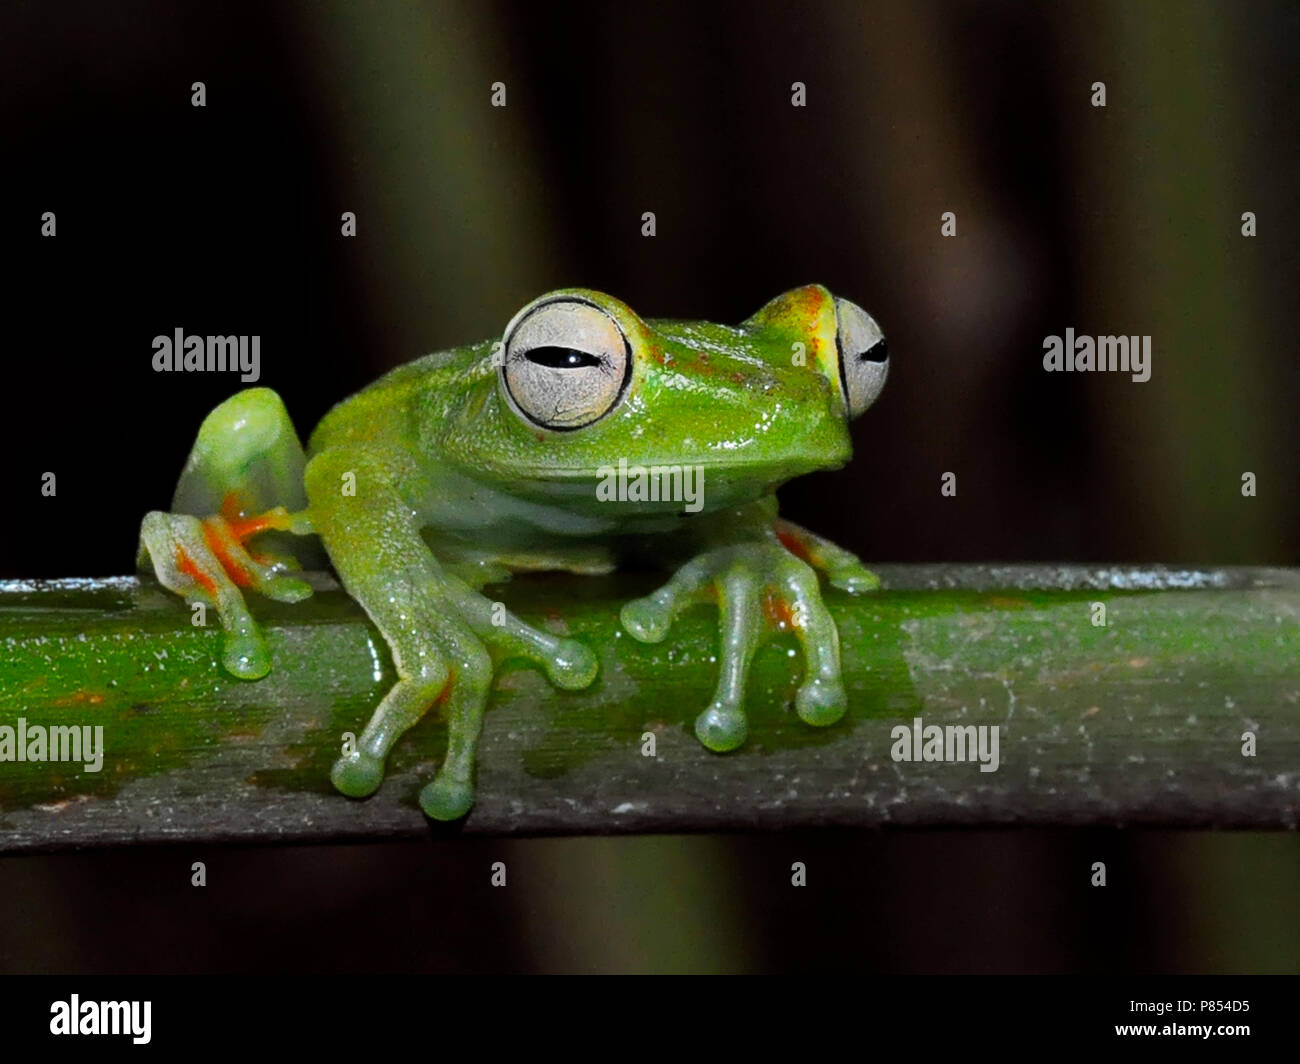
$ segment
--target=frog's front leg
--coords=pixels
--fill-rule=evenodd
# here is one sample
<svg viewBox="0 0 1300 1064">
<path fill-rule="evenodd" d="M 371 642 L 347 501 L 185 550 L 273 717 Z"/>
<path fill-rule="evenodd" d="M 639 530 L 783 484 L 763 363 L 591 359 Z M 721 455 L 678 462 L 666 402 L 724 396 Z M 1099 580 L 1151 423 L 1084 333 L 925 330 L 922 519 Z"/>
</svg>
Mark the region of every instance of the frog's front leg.
<svg viewBox="0 0 1300 1064">
<path fill-rule="evenodd" d="M 313 522 L 348 593 L 364 607 L 390 646 L 399 680 L 378 705 L 352 751 L 339 758 L 330 774 L 338 790 L 354 798 L 372 794 L 382 782 L 386 757 L 397 739 L 437 703 L 448 720 L 448 749 L 442 768 L 420 794 L 421 807 L 434 819 L 455 820 L 467 813 L 474 800 L 473 773 L 475 752 L 494 671 L 488 645 L 541 664 L 554 684 L 566 688 L 586 687 L 596 676 L 597 662 L 591 651 L 580 643 L 536 631 L 509 614 L 494 613 L 492 603 L 438 563 L 420 534 L 420 518 L 412 503 L 425 489 L 414 458 L 402 450 L 372 446 L 322 452 L 309 462 L 305 479 Z M 345 495 L 341 488 L 346 482 L 354 489 Z"/>
<path fill-rule="evenodd" d="M 807 723 L 824 727 L 842 719 L 848 704 L 841 677 L 837 627 L 822 601 L 817 574 L 810 563 L 829 566 L 852 591 L 868 590 L 879 583 L 853 555 L 787 522 L 766 523 L 762 510 L 735 516 L 765 522 L 740 542 L 710 547 L 682 568 L 657 592 L 624 605 L 621 615 L 623 625 L 634 637 L 646 642 L 659 642 L 666 636 L 677 615 L 699 602 L 717 602 L 721 637 L 720 674 L 713 701 L 697 718 L 694 731 L 702 744 L 718 753 L 734 749 L 745 741 L 749 730 L 743 706 L 745 683 L 753 654 L 764 635 L 791 629 L 800 641 L 805 658 L 805 677 L 795 696 L 796 713 Z"/>
</svg>

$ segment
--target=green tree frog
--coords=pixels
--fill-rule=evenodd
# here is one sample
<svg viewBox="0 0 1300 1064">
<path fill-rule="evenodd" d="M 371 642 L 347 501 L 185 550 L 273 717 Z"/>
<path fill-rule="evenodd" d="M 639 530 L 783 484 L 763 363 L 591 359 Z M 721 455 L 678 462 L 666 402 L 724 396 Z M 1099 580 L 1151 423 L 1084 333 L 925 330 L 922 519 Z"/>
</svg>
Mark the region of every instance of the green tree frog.
<svg viewBox="0 0 1300 1064">
<path fill-rule="evenodd" d="M 539 666 L 560 689 L 582 689 L 595 680 L 598 660 L 586 645 L 529 626 L 480 592 L 517 570 L 602 573 L 639 558 L 668 563 L 676 572 L 658 591 L 623 606 L 620 623 L 637 641 L 661 642 L 680 613 L 697 602 L 716 603 L 721 635 L 716 694 L 694 723 L 699 742 L 719 753 L 738 747 L 748 735 L 743 696 L 751 659 L 762 637 L 791 629 L 801 644 L 805 669 L 794 707 L 808 725 L 833 725 L 846 711 L 836 627 L 821 598 L 817 569 L 837 588 L 860 594 L 880 584 L 853 554 L 777 516 L 775 488 L 795 475 L 843 465 L 852 455 L 847 422 L 874 402 L 888 375 L 887 345 L 878 324 L 863 309 L 816 284 L 780 295 L 738 326 L 641 318 L 617 298 L 583 288 L 554 291 L 526 304 L 506 326 L 503 337 L 423 357 L 391 372 L 326 414 L 304 449 L 277 393 L 262 387 L 240 391 L 205 418 L 168 512 L 150 512 L 142 522 L 140 564 L 176 593 L 215 610 L 223 627 L 223 667 L 236 677 L 255 680 L 270 670 L 269 650 L 244 601 L 245 589 L 291 603 L 312 594 L 294 570 L 320 564 L 320 545 L 346 590 L 364 608 L 391 648 L 398 679 L 330 775 L 342 794 L 363 798 L 381 786 L 387 755 L 399 737 L 436 704 L 449 722 L 446 760 L 419 797 L 426 814 L 441 821 L 461 818 L 474 802 L 474 758 L 496 659 L 519 656 Z M 601 490 L 613 470 L 671 468 L 695 471 L 696 499 L 689 509 L 671 492 Z"/>
</svg>

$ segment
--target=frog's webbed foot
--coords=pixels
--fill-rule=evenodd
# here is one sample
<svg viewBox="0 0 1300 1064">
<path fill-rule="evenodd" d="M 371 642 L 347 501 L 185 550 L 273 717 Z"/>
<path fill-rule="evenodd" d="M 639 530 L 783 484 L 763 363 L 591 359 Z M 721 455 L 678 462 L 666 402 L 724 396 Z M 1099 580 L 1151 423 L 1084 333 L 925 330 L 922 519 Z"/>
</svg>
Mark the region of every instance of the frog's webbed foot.
<svg viewBox="0 0 1300 1064">
<path fill-rule="evenodd" d="M 734 749 L 747 738 L 748 728 L 743 708 L 745 683 L 754 651 L 765 633 L 792 629 L 802 645 L 806 666 L 806 676 L 795 697 L 796 713 L 808 724 L 824 726 L 837 722 L 846 713 L 847 699 L 841 680 L 837 629 L 821 598 L 817 575 L 811 567 L 776 541 L 758 541 L 711 549 L 688 563 L 669 582 L 653 594 L 626 604 L 621 613 L 622 624 L 636 638 L 645 642 L 661 642 L 678 615 L 694 603 L 716 601 L 719 607 L 721 638 L 720 673 L 714 699 L 695 721 L 696 734 L 703 745 L 718 753 Z"/>
<path fill-rule="evenodd" d="M 338 758 L 330 775 L 337 789 L 351 797 L 365 797 L 377 790 L 383 780 L 387 755 L 401 734 L 415 724 L 431 706 L 438 706 L 449 723 L 448 751 L 441 770 L 420 792 L 419 803 L 429 817 L 445 821 L 463 818 L 474 802 L 473 772 L 476 747 L 494 671 L 488 646 L 541 666 L 553 684 L 566 690 L 587 687 L 595 677 L 599 663 L 591 650 L 582 644 L 534 629 L 451 574 L 434 570 L 432 557 L 406 558 L 406 571 L 424 569 L 423 579 L 394 579 L 393 574 L 402 570 L 376 565 L 374 557 L 343 554 L 338 567 L 346 585 L 368 611 L 392 647 L 399 680 L 375 710 L 353 749 Z"/>
<path fill-rule="evenodd" d="M 380 601 L 368 597 L 361 600 L 392 645 L 400 679 L 374 712 L 354 748 L 337 759 L 330 776 L 339 791 L 351 797 L 365 797 L 377 790 L 383 780 L 387 755 L 401 734 L 415 724 L 432 704 L 440 707 L 449 723 L 448 753 L 441 770 L 422 790 L 418 801 L 427 815 L 443 822 L 461 818 L 470 810 L 474 800 L 473 771 L 476 746 L 494 669 L 486 647 L 495 647 L 507 656 L 521 657 L 542 667 L 553 684 L 566 690 L 587 687 L 594 679 L 599 665 L 593 651 L 575 640 L 559 638 L 535 629 L 446 572 L 439 581 L 430 578 L 412 585 L 390 584 Z M 366 591 L 346 561 L 342 567 L 350 589 Z"/>
<path fill-rule="evenodd" d="M 155 511 L 144 517 L 140 535 L 142 555 L 147 555 L 161 584 L 192 602 L 201 602 L 215 609 L 225 632 L 223 666 L 233 675 L 246 679 L 259 679 L 271 669 L 269 653 L 259 629 L 249 613 L 241 589 L 251 589 L 283 602 L 298 602 L 313 594 L 308 583 L 283 574 L 298 565 L 293 559 L 250 550 L 247 541 L 262 531 L 298 531 L 303 523 L 280 506 L 253 518 L 240 514 L 232 500 L 224 514 L 205 517 Z"/>
</svg>

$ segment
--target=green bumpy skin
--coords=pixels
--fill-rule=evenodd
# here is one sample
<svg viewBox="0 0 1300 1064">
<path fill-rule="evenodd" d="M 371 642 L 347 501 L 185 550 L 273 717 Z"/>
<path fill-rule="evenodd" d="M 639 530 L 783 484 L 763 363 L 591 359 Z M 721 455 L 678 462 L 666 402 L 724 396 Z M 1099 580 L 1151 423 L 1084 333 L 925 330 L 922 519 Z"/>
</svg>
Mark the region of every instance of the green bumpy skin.
<svg viewBox="0 0 1300 1064">
<path fill-rule="evenodd" d="M 239 392 L 205 419 L 168 512 L 150 512 L 142 522 L 140 560 L 169 590 L 216 609 L 225 632 L 223 666 L 235 677 L 256 680 L 272 668 L 266 644 L 243 599 L 247 589 L 290 603 L 312 594 L 294 570 L 329 563 L 390 644 L 398 679 L 330 775 L 342 794 L 363 798 L 381 786 L 388 751 L 435 704 L 449 721 L 447 759 L 419 797 L 426 814 L 441 821 L 462 818 L 472 806 L 474 755 L 494 671 L 489 648 L 531 661 L 560 689 L 583 689 L 596 678 L 597 659 L 586 645 L 541 631 L 498 609 L 479 590 L 521 569 L 605 573 L 634 558 L 674 559 L 681 567 L 658 592 L 624 605 L 621 623 L 638 641 L 663 641 L 678 614 L 697 602 L 717 603 L 721 627 L 717 693 L 695 722 L 698 739 L 714 752 L 734 749 L 747 738 L 743 691 L 753 653 L 765 635 L 791 629 L 802 645 L 805 670 L 794 708 L 809 725 L 833 725 L 846 711 L 836 628 L 821 599 L 817 570 L 852 594 L 873 590 L 879 583 L 855 556 L 777 516 L 774 490 L 794 475 L 843 465 L 851 455 L 848 421 L 875 400 L 888 372 L 887 349 L 879 327 L 862 309 L 814 284 L 780 295 L 739 326 L 640 318 L 619 300 L 591 290 L 566 289 L 537 298 L 511 319 L 503 338 L 424 357 L 392 372 L 327 413 L 304 450 L 278 395 L 261 387 Z M 663 490 L 647 493 L 642 468 L 684 468 L 685 480 L 661 479 Z M 621 491 L 612 478 L 622 462 L 629 469 Z"/>
</svg>

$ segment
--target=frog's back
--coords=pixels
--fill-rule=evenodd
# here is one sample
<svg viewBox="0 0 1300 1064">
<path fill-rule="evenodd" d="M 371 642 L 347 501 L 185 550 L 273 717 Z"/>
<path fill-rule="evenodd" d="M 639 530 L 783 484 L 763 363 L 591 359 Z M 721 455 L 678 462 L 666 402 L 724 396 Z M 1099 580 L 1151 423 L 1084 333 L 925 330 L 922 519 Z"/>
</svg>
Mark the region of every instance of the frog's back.
<svg viewBox="0 0 1300 1064">
<path fill-rule="evenodd" d="M 341 445 L 381 441 L 387 439 L 408 443 L 417 436 L 416 414 L 422 398 L 438 392 L 449 385 L 479 358 L 478 352 L 471 348 L 460 348 L 431 354 L 396 367 L 353 395 L 335 405 L 321 420 L 311 434 L 308 450 L 311 455 Z"/>
</svg>

